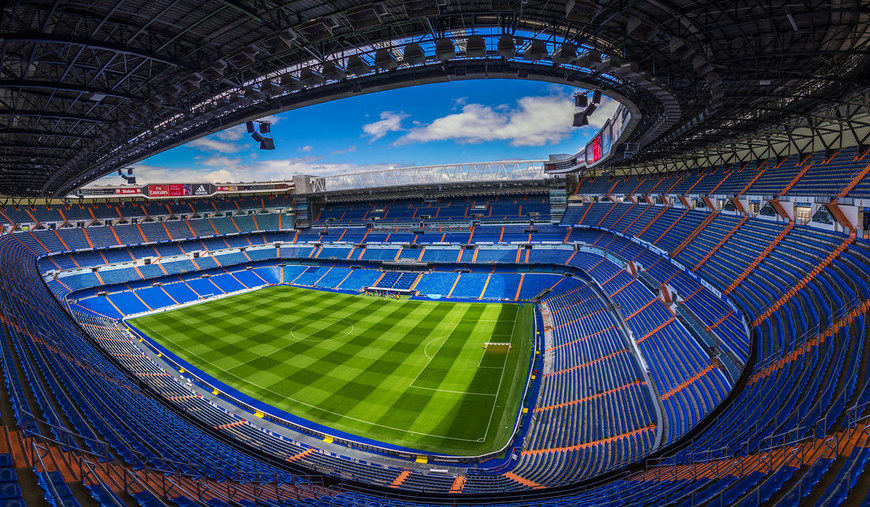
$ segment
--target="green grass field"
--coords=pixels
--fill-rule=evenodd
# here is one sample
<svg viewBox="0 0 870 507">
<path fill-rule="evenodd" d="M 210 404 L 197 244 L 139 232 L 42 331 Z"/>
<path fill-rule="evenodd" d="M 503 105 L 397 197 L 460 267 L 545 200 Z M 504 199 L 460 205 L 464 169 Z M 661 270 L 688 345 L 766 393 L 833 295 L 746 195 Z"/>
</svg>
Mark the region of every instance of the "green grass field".
<svg viewBox="0 0 870 507">
<path fill-rule="evenodd" d="M 248 395 L 284 411 L 350 434 L 430 452 L 472 456 L 501 448 L 509 439 L 528 376 L 528 363 L 532 349 L 533 305 L 398 300 L 360 295 L 348 295 L 283 286 L 276 286 L 131 320 L 133 326 L 198 369 Z M 511 342 L 511 350 L 483 347 L 484 342 Z"/>
</svg>

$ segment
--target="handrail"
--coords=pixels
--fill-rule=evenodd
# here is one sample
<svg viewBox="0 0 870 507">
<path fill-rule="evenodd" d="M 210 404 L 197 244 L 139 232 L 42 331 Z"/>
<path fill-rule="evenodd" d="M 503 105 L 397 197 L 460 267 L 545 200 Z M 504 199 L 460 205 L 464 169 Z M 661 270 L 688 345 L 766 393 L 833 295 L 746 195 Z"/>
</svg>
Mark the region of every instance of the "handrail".
<svg viewBox="0 0 870 507">
<path fill-rule="evenodd" d="M 52 443 L 72 451 L 76 459 L 85 459 L 80 454 L 96 457 L 98 461 L 105 464 L 107 473 L 111 471 L 109 464 L 111 460 L 108 454 L 108 444 L 101 440 L 92 439 L 78 434 L 68 429 L 52 425 L 37 418 L 28 412 L 24 412 L 28 416 L 29 426 L 34 426 L 37 422 L 60 431 L 66 438 L 58 440 L 38 432 L 34 432 L 32 428 L 26 430 L 25 435 L 34 439 L 34 444 L 37 439 L 45 442 Z M 182 467 L 187 467 L 193 470 L 203 470 L 213 471 L 213 469 L 170 460 L 158 460 L 161 465 L 169 465 L 166 470 L 147 465 L 155 460 L 141 460 L 146 466 L 139 472 L 157 474 L 161 477 L 175 476 L 187 478 L 209 491 L 214 491 L 217 496 L 224 495 L 205 482 L 209 475 L 202 473 L 195 473 L 184 471 Z M 229 480 L 238 483 L 257 483 L 261 484 L 272 483 L 277 488 L 286 487 L 287 483 L 279 480 L 277 474 L 265 474 L 257 472 L 248 475 L 254 478 L 249 480 L 225 474 L 217 474 L 223 478 L 214 479 L 219 482 Z M 98 442 L 107 453 L 99 454 L 76 445 L 74 438 Z M 151 489 L 140 480 L 136 472 L 129 467 L 124 467 L 125 474 L 134 478 L 136 483 L 150 491 Z M 293 486 L 298 498 L 298 478 L 309 482 L 312 477 L 294 475 Z M 175 481 L 170 481 L 170 489 L 164 489 L 164 496 L 175 487 Z M 127 483 L 125 478 L 125 488 Z"/>
<path fill-rule="evenodd" d="M 42 467 L 42 472 L 45 476 L 45 482 L 47 483 L 48 489 L 47 493 L 52 495 L 55 505 L 64 505 L 63 499 L 57 490 L 53 480 L 47 475 L 49 474 L 48 469 L 45 465 L 43 458 L 49 454 L 49 449 L 38 444 L 34 440 L 31 443 L 31 454 L 33 465 L 33 469 L 34 473 L 40 473 L 38 468 Z M 45 451 L 43 453 L 39 451 Z"/>
<path fill-rule="evenodd" d="M 115 495 L 113 490 L 102 480 L 96 472 L 94 463 L 82 457 L 78 457 L 79 465 L 79 477 L 84 485 L 86 481 L 86 478 L 90 477 L 106 491 L 111 493 L 111 502 L 118 507 L 125 507 L 125 504 Z"/>
<path fill-rule="evenodd" d="M 706 449 L 691 451 L 678 451 L 672 454 L 646 459 L 646 469 L 657 467 L 673 466 L 668 464 L 689 463 L 702 462 L 705 458 L 709 459 L 710 454 L 717 451 L 729 451 L 730 455 L 726 455 L 725 459 L 734 459 L 737 455 L 737 451 L 747 454 L 754 451 L 763 452 L 782 447 L 791 443 L 795 443 L 818 438 L 818 435 L 827 435 L 828 422 L 832 416 L 829 409 L 812 424 L 798 426 L 782 432 L 765 436 L 753 446 L 754 438 L 741 442 L 734 451 L 732 446 L 725 446 L 714 450 Z M 860 421 L 870 420 L 870 414 L 861 416 L 870 406 L 870 401 L 865 403 L 857 404 L 844 410 L 847 415 L 847 421 L 854 427 Z M 832 407 L 840 400 L 846 398 L 847 391 L 843 391 L 827 404 Z M 791 347 L 788 351 L 782 350 L 780 357 L 787 353 L 795 349 Z M 755 433 L 757 434 L 759 430 L 756 423 Z M 757 372 L 762 368 L 756 368 Z"/>
</svg>

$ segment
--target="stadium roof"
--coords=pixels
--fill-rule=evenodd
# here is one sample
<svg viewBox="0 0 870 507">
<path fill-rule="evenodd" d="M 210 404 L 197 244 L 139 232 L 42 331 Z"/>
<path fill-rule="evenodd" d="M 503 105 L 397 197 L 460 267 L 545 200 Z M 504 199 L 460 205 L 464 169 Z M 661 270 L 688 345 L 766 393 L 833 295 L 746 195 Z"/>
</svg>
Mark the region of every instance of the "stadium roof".
<svg viewBox="0 0 870 507">
<path fill-rule="evenodd" d="M 256 117 L 345 96 L 426 82 L 489 77 L 540 79 L 600 89 L 627 104 L 639 121 L 630 137 L 634 159 L 615 163 L 647 168 L 686 154 L 715 163 L 742 150 L 752 155 L 781 153 L 772 141 L 782 141 L 790 151 L 821 148 L 837 131 L 851 135 L 851 142 L 866 143 L 870 45 L 870 7 L 863 1 L 784 3 L 634 0 L 630 1 L 452 0 L 424 1 L 287 0 L 52 0 L 14 1 L 3 2 L 0 32 L 0 194 L 20 196 L 62 196 L 89 181 L 171 147 Z M 483 36 L 485 53 L 480 53 L 478 36 Z"/>
</svg>

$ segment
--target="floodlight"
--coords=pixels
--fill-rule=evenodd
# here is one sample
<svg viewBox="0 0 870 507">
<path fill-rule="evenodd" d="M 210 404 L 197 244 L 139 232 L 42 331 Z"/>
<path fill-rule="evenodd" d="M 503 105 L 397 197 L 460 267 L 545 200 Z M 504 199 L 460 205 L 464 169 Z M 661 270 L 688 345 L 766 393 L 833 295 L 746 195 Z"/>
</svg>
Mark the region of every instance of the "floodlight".
<svg viewBox="0 0 870 507">
<path fill-rule="evenodd" d="M 533 40 L 523 53 L 523 58 L 529 60 L 540 60 L 547 57 L 548 53 L 546 42 L 542 40 Z"/>
<path fill-rule="evenodd" d="M 347 71 L 357 76 L 367 74 L 371 69 L 370 65 L 363 60 L 360 56 L 356 55 L 351 55 L 347 61 Z"/>
<path fill-rule="evenodd" d="M 388 50 L 383 48 L 376 51 L 375 57 L 374 64 L 383 70 L 392 70 L 398 67 L 398 62 L 391 52 Z"/>
<path fill-rule="evenodd" d="M 456 54 L 456 50 L 452 40 L 447 38 L 443 38 L 436 41 L 436 50 L 435 50 L 437 58 L 443 61 L 455 58 Z"/>
<path fill-rule="evenodd" d="M 469 37 L 466 43 L 466 56 L 474 58 L 485 57 L 486 55 L 486 45 L 483 37 L 479 35 L 474 35 Z"/>
<path fill-rule="evenodd" d="M 505 58 L 512 58 L 516 56 L 516 49 L 514 41 L 513 36 L 509 34 L 503 34 L 499 39 L 497 43 L 497 54 Z"/>
<path fill-rule="evenodd" d="M 576 59 L 577 57 L 576 47 L 570 43 L 565 43 L 552 55 L 552 60 L 554 64 L 565 64 L 570 63 Z"/>
<path fill-rule="evenodd" d="M 405 46 L 403 56 L 404 61 L 410 65 L 417 65 L 425 63 L 426 59 L 425 54 L 423 50 L 419 44 L 415 43 L 411 43 Z"/>
</svg>

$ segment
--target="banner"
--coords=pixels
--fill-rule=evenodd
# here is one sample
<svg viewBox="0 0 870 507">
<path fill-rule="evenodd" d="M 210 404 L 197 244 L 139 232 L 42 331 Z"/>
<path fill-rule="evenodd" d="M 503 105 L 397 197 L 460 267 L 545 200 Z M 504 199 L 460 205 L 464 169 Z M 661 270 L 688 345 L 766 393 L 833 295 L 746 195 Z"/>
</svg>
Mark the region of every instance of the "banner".
<svg viewBox="0 0 870 507">
<path fill-rule="evenodd" d="M 115 188 L 115 195 L 130 195 L 141 194 L 141 188 L 132 188 L 127 187 L 123 188 Z"/>
<path fill-rule="evenodd" d="M 205 196 L 209 195 L 214 194 L 213 185 L 209 184 L 197 184 L 191 186 L 194 188 L 193 193 L 194 196 Z"/>
<path fill-rule="evenodd" d="M 169 185 L 148 185 L 147 190 L 147 195 L 150 197 L 169 197 L 170 195 Z"/>
<path fill-rule="evenodd" d="M 598 161 L 602 158 L 602 149 L 600 135 L 594 138 L 591 143 L 588 144 L 586 148 L 586 162 L 587 166 L 591 165 Z"/>
</svg>

